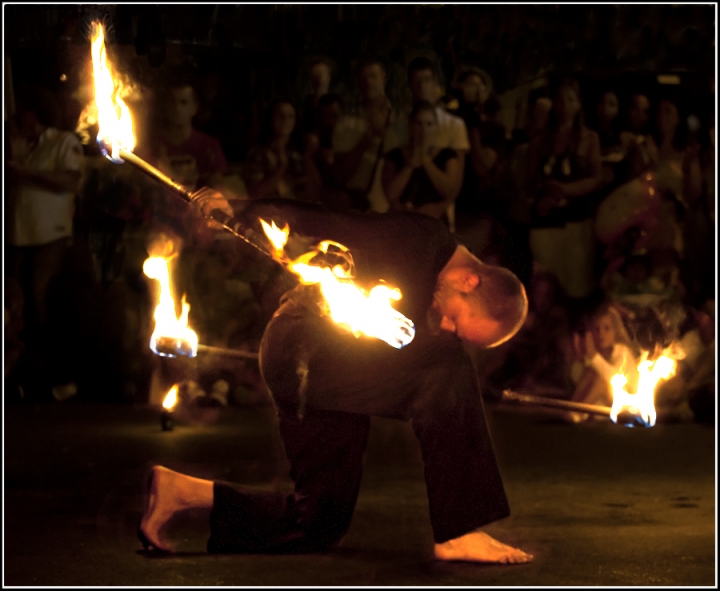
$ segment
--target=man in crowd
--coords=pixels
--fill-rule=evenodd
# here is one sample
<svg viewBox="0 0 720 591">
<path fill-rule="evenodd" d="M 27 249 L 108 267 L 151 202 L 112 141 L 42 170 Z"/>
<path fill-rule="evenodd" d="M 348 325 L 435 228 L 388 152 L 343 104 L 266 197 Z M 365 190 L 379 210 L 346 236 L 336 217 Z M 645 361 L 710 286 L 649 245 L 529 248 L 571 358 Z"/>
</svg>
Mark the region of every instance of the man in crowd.
<svg viewBox="0 0 720 591">
<path fill-rule="evenodd" d="M 368 59 L 360 65 L 358 79 L 362 97 L 360 108 L 355 112 L 341 118 L 335 128 L 332 144 L 335 155 L 335 180 L 349 195 L 351 208 L 361 211 L 366 211 L 372 207 L 376 209 L 382 198 L 372 194 L 382 190 L 378 181 L 383 155 L 393 127 L 397 120 L 397 115 L 385 93 L 385 88 L 387 80 L 385 66 L 380 59 Z"/>
<path fill-rule="evenodd" d="M 157 466 L 152 469 L 148 503 L 137 533 L 145 548 L 170 551 L 159 530 L 179 511 L 194 508 L 210 509 L 210 553 L 280 553 L 328 551 L 348 532 L 359 490 L 371 415 L 410 421 L 422 448 L 436 559 L 502 563 L 530 562 L 532 555 L 500 543 L 479 529 L 510 514 L 491 443 L 474 366 L 462 341 L 490 348 L 511 339 L 527 315 L 527 297 L 520 281 L 506 269 L 482 263 L 455 240 L 442 221 L 412 212 L 394 212 L 379 216 L 332 212 L 315 205 L 284 200 L 259 200 L 246 203 L 236 219 L 261 236 L 259 218 L 290 227 L 291 240 L 299 240 L 300 250 L 323 239 L 340 242 L 350 249 L 354 259 L 357 283 L 365 287 L 382 279 L 403 291 L 396 309 L 415 323 L 415 339 L 398 350 L 378 339 L 354 335 L 320 312 L 316 288 L 300 285 L 284 296 L 263 337 L 260 354 L 261 371 L 275 401 L 280 428 L 295 485 L 295 493 L 263 492 L 189 476 Z M 196 209 L 206 215 L 218 206 L 231 216 L 232 210 L 210 189 L 196 194 Z"/>
<path fill-rule="evenodd" d="M 57 128 L 60 112 L 52 93 L 42 87 L 27 87 L 18 92 L 17 111 L 17 128 L 10 133 L 10 158 L 6 163 L 8 189 L 7 242 L 7 274 L 21 285 L 25 301 L 25 320 L 24 337 L 28 359 L 34 360 L 27 374 L 29 379 L 42 381 L 38 388 L 49 390 L 52 386 L 55 398 L 64 398 L 75 394 L 75 386 L 58 373 L 62 368 L 48 366 L 58 356 L 46 350 L 46 344 L 52 341 L 47 333 L 49 287 L 53 279 L 59 275 L 73 234 L 74 199 L 79 187 L 83 157 L 82 145 L 75 134 Z"/>
</svg>

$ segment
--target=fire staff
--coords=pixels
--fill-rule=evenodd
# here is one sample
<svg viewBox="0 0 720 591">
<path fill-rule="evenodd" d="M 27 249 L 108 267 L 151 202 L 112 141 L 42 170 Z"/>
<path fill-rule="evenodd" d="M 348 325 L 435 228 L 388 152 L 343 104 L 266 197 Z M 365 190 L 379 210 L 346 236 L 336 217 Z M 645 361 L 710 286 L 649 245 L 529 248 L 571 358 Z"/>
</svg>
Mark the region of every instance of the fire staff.
<svg viewBox="0 0 720 591">
<path fill-rule="evenodd" d="M 244 226 L 261 233 L 259 218 L 291 227 L 291 235 L 305 237 L 309 244 L 330 239 L 349 247 L 354 259 L 359 285 L 381 279 L 403 291 L 396 308 L 415 323 L 416 337 L 404 348 L 394 349 L 377 338 L 357 337 L 318 312 L 317 290 L 301 285 L 287 293 L 266 329 L 260 348 L 260 369 L 274 400 L 295 489 L 292 494 L 260 492 L 223 482 L 199 479 L 155 465 L 148 484 L 148 502 L 137 532 L 144 546 L 159 551 L 172 551 L 159 531 L 177 511 L 193 508 L 210 508 L 210 536 L 207 547 L 210 553 L 302 553 L 328 550 L 348 532 L 359 490 L 371 415 L 410 421 L 421 446 L 436 559 L 502 563 L 526 563 L 533 556 L 497 541 L 480 529 L 511 514 L 490 438 L 474 366 L 463 346 L 463 339 L 483 347 L 497 346 L 512 337 L 523 323 L 527 310 L 527 297 L 520 281 L 505 268 L 484 264 L 457 242 L 441 221 L 409 211 L 377 215 L 339 214 L 313 205 L 284 200 L 261 200 L 246 203 L 238 215 Z M 203 189 L 195 202 L 206 216 L 216 207 L 234 213 L 219 194 Z"/>
</svg>

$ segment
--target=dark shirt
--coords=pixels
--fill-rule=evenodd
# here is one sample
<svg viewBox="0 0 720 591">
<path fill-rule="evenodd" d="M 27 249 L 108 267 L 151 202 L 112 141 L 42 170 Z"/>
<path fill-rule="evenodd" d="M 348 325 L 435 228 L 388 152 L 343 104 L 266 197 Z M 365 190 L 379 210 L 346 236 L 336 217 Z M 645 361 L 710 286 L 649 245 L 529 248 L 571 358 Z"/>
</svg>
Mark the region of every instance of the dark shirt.
<svg viewBox="0 0 720 591">
<path fill-rule="evenodd" d="M 442 222 L 431 217 L 410 212 L 395 212 L 382 214 L 336 213 L 318 205 L 281 199 L 260 199 L 246 202 L 237 218 L 256 233 L 258 242 L 265 243 L 264 233 L 259 222 L 259 217 L 282 228 L 287 223 L 290 229 L 290 236 L 305 236 L 309 246 L 313 246 L 323 240 L 330 240 L 341 243 L 351 251 L 356 271 L 356 284 L 365 289 L 369 289 L 381 281 L 402 291 L 402 298 L 392 306 L 413 321 L 417 330 L 426 325 L 427 313 L 432 304 L 438 276 L 457 248 L 457 241 Z"/>
<path fill-rule="evenodd" d="M 439 202 L 443 200 L 443 198 L 434 187 L 424 168 L 415 168 L 400 198 L 401 203 L 408 203 L 417 208 L 425 204 Z M 444 148 L 433 158 L 433 162 L 439 169 L 444 171 L 448 161 L 453 158 L 457 157 L 456 152 L 449 148 Z M 406 165 L 406 158 L 401 148 L 396 148 L 385 154 L 385 159 L 392 162 L 398 171 Z"/>
</svg>

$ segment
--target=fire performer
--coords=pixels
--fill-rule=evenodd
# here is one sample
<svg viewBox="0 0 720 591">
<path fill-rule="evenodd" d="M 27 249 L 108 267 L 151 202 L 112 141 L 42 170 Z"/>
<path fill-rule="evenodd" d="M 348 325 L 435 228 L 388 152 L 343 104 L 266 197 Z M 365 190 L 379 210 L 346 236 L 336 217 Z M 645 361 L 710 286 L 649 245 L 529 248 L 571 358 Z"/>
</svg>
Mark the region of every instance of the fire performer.
<svg viewBox="0 0 720 591">
<path fill-rule="evenodd" d="M 350 249 L 357 271 L 356 284 L 382 279 L 402 290 L 402 298 L 395 307 L 416 324 L 415 338 L 403 348 L 395 349 L 378 339 L 354 335 L 318 312 L 315 287 L 299 286 L 287 293 L 266 329 L 260 349 L 261 373 L 273 397 L 296 491 L 290 495 L 254 491 L 223 482 L 199 479 L 155 465 L 148 484 L 148 502 L 137 532 L 144 547 L 166 552 L 172 550 L 159 532 L 177 511 L 194 508 L 210 508 L 210 536 L 207 547 L 210 553 L 283 553 L 324 551 L 334 546 L 348 531 L 360 487 L 363 455 L 367 444 L 371 415 L 410 421 L 422 449 L 436 559 L 515 564 L 529 562 L 533 556 L 497 541 L 479 529 L 510 514 L 486 421 L 476 372 L 462 341 L 485 347 L 497 346 L 515 335 L 527 314 L 527 299 L 520 281 L 506 269 L 484 264 L 457 242 L 441 221 L 408 211 L 373 215 L 335 213 L 310 204 L 274 199 L 247 202 L 237 215 L 220 195 L 208 188 L 196 193 L 195 205 L 205 216 L 218 207 L 261 234 L 259 218 L 291 227 L 291 238 L 337 241 Z"/>
</svg>

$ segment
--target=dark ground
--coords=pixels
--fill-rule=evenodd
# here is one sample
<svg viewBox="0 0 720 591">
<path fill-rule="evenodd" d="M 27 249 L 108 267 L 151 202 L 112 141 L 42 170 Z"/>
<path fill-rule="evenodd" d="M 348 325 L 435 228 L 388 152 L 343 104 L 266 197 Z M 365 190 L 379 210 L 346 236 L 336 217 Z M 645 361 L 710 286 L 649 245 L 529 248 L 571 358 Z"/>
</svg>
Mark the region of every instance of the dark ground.
<svg viewBox="0 0 720 591">
<path fill-rule="evenodd" d="M 224 409 L 176 426 L 174 432 L 161 432 L 158 411 L 147 406 L 95 405 L 74 401 L 43 405 L 11 405 L 5 407 L 4 586 L 531 586 L 716 586 L 716 434 L 713 426 L 662 424 L 650 429 L 631 429 L 604 422 L 581 425 L 560 424 L 527 409 L 488 407 L 489 420 L 513 515 L 487 528 L 488 533 L 536 555 L 530 565 L 509 566 L 439 563 L 432 558 L 432 538 L 418 446 L 408 424 L 378 419 L 373 423 L 363 483 L 350 531 L 337 551 L 314 555 L 279 556 L 261 555 L 213 556 L 205 554 L 206 514 L 190 514 L 171 525 L 168 533 L 180 553 L 160 558 L 143 552 L 134 532 L 144 505 L 144 480 L 155 462 L 199 476 L 262 485 L 287 486 L 286 465 L 269 406 Z"/>
</svg>

